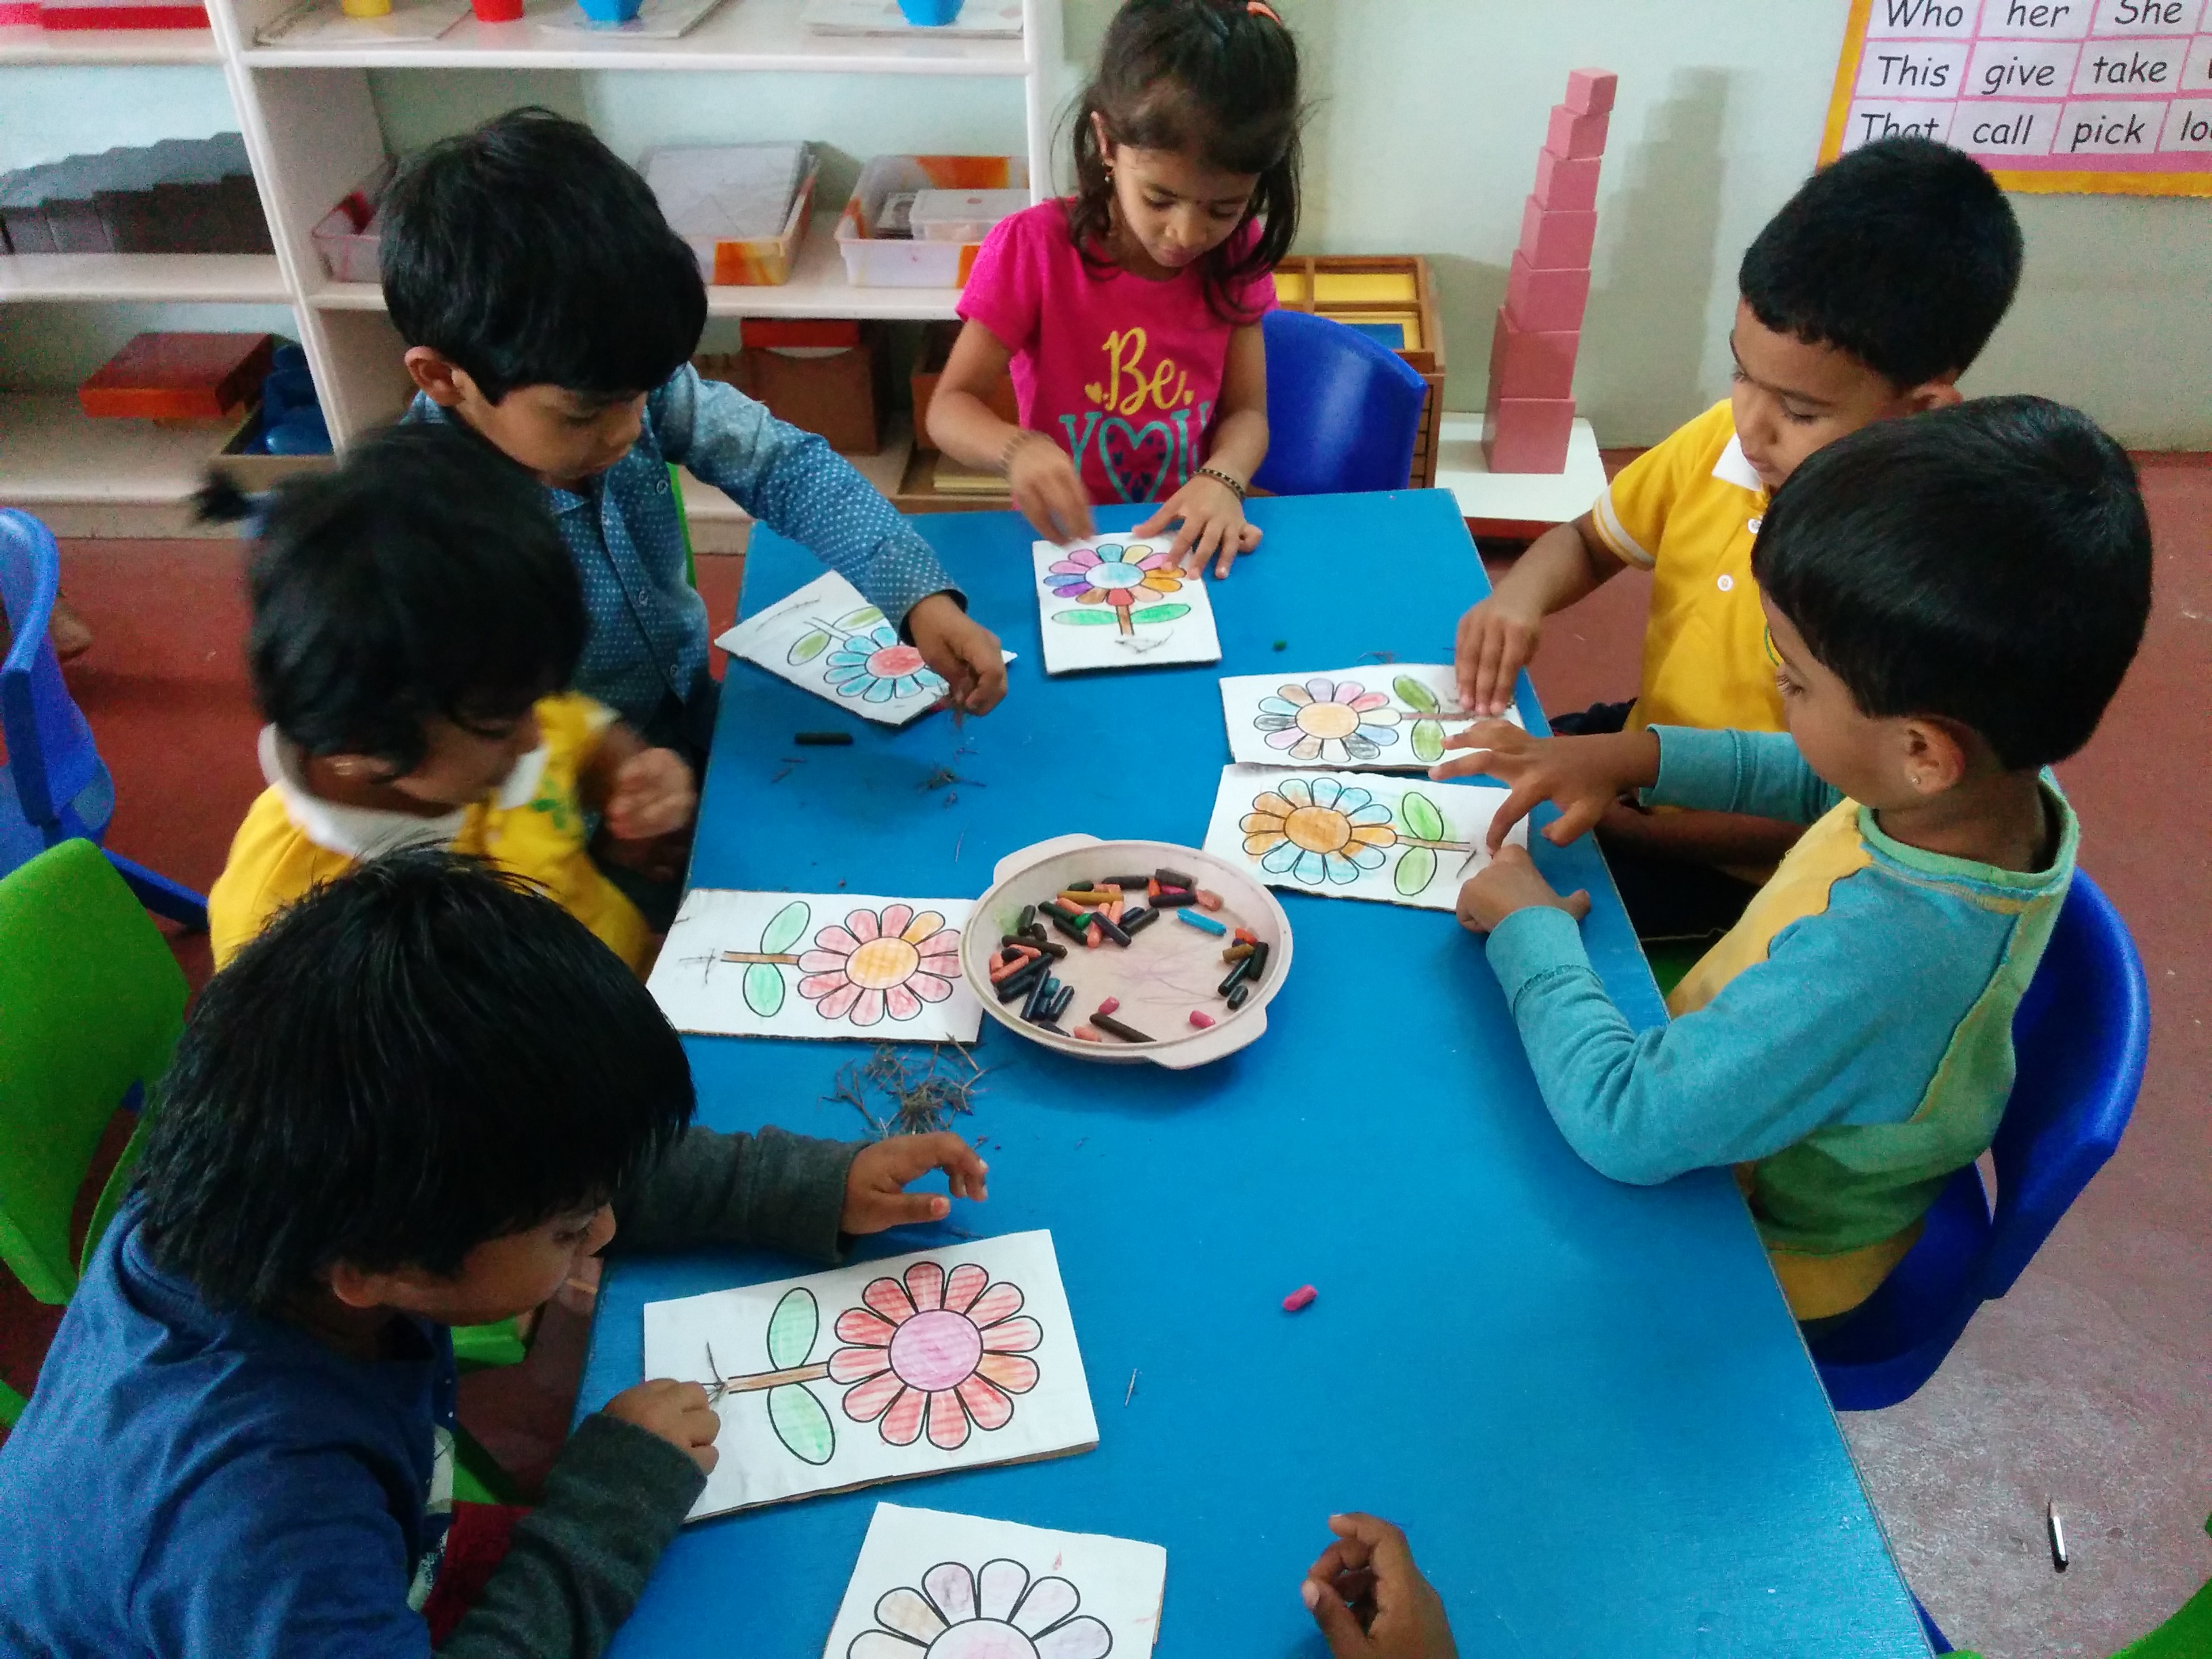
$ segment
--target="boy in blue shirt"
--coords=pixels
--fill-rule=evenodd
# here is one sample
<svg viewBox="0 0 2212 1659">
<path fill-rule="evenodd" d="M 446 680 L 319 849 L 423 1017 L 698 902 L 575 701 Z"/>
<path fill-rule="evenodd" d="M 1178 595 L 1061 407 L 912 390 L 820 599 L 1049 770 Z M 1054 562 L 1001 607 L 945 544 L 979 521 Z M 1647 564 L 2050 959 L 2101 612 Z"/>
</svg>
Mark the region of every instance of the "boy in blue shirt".
<svg viewBox="0 0 2212 1659">
<path fill-rule="evenodd" d="M 847 1146 L 781 1133 L 726 1135 L 692 1127 L 693 1088 L 683 1049 L 644 988 L 578 921 L 517 879 L 441 852 L 413 850 L 376 860 L 286 910 L 202 994 L 163 1085 L 134 1193 L 106 1233 L 45 1361 L 33 1399 L 0 1452 L 0 1651 L 60 1659 L 283 1659 L 428 1655 L 422 1616 L 450 1523 L 456 1375 L 449 1327 L 497 1322 L 542 1304 L 621 1227 L 625 1248 L 748 1243 L 834 1261 L 848 1235 L 943 1218 L 947 1198 L 902 1192 L 905 1182 L 942 1167 L 955 1196 L 984 1197 L 985 1165 L 952 1133 Z M 479 1599 L 439 1650 L 449 1659 L 597 1655 L 628 1613 L 714 1465 L 717 1421 L 699 1384 L 656 1379 L 623 1392 L 578 1428 Z"/>
<path fill-rule="evenodd" d="M 678 462 L 781 532 L 811 547 L 884 612 L 948 683 L 956 707 L 980 714 L 1003 697 L 1006 681 L 998 639 L 966 615 L 964 599 L 924 539 L 823 439 L 786 424 L 726 384 L 702 380 L 689 362 L 705 323 L 707 297 L 693 251 L 671 231 L 647 185 L 584 126 L 539 108 L 520 108 L 422 151 L 402 170 L 384 202 L 380 264 L 385 300 L 418 392 L 409 416 L 457 420 L 535 475 L 544 485 L 583 584 L 591 626 L 575 689 L 612 708 L 650 742 L 702 761 L 711 738 L 715 702 L 705 605 L 688 580 L 684 532 L 665 467 Z"/>
<path fill-rule="evenodd" d="M 2079 824 L 2046 769 L 2086 744 L 2138 647 L 2149 607 L 2149 526 L 2128 458 L 2082 414 L 2036 398 L 1993 398 L 1856 431 L 1808 457 L 1774 495 L 1753 555 L 1789 733 L 1680 728 L 1537 740 L 1500 721 L 1480 722 L 1448 744 L 1470 751 L 1431 775 L 1489 771 L 1513 790 L 1489 830 L 1495 861 L 1462 889 L 1460 916 L 1486 944 L 1550 1111 L 1578 1153 L 1615 1180 L 1654 1184 L 1699 1166 L 1734 1165 L 1792 1311 L 1816 1328 L 1859 1306 L 1910 1248 L 1945 1180 L 1989 1148 L 2014 1080 L 2011 1020 L 2048 939 L 2073 871 Z M 1761 814 L 1811 825 L 1735 926 L 1674 990 L 1668 1024 L 1632 1032 L 1591 970 L 1576 927 L 1588 896 L 1559 896 L 1503 835 L 1540 799 L 1562 808 L 1547 838 L 1565 844 L 1630 788 L 1644 801 Z"/>
</svg>

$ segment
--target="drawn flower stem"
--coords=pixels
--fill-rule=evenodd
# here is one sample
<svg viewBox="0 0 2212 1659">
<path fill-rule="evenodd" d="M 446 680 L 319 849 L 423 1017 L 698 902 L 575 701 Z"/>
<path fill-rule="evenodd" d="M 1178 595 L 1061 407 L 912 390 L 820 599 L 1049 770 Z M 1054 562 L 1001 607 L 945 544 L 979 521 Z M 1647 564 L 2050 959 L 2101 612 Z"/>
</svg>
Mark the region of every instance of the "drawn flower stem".
<svg viewBox="0 0 2212 1659">
<path fill-rule="evenodd" d="M 1114 607 L 1119 632 L 1123 636 L 1133 635 L 1133 628 L 1131 617 L 1131 607 L 1127 605 L 1120 605 Z"/>
<path fill-rule="evenodd" d="M 804 1383 L 827 1378 L 830 1373 L 827 1361 L 740 1376 L 720 1379 L 718 1386 L 720 1393 L 738 1393 L 761 1391 L 787 1385 Z"/>
<path fill-rule="evenodd" d="M 718 959 L 725 963 L 794 965 L 799 961 L 799 956 L 792 953 L 772 952 L 723 951 Z"/>
<path fill-rule="evenodd" d="M 1475 850 L 1473 844 L 1439 840 L 1425 840 L 1401 834 L 1396 837 L 1395 844 L 1401 847 L 1416 847 L 1450 852 L 1470 853 Z"/>
</svg>

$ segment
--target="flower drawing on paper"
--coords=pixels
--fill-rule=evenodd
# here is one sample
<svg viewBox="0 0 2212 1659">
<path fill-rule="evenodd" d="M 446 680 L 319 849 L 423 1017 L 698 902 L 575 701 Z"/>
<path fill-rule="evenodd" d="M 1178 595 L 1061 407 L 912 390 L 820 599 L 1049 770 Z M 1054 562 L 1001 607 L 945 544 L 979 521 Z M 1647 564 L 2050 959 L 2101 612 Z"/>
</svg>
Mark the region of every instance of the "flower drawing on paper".
<svg viewBox="0 0 2212 1659">
<path fill-rule="evenodd" d="M 1115 624 L 1121 641 L 1140 650 L 1146 643 L 1134 638 L 1136 626 L 1169 623 L 1190 612 L 1188 603 L 1153 603 L 1180 591 L 1186 580 L 1170 550 L 1147 549 L 1143 544 L 1126 544 L 1103 541 L 1096 546 L 1071 549 L 1048 568 L 1044 583 L 1057 599 L 1073 601 L 1078 607 L 1054 613 L 1053 621 L 1074 626 Z"/>
<path fill-rule="evenodd" d="M 1264 870 L 1314 885 L 1352 883 L 1364 872 L 1380 868 L 1397 839 L 1389 808 L 1376 803 L 1370 791 L 1325 778 L 1288 779 L 1254 799 L 1252 811 L 1241 820 L 1246 854 L 1259 858 Z"/>
<path fill-rule="evenodd" d="M 874 1026 L 886 1016 L 902 1022 L 917 1017 L 923 1004 L 945 1001 L 958 976 L 959 929 L 947 926 L 944 915 L 894 902 L 878 913 L 864 908 L 849 912 L 842 925 L 830 924 L 815 933 L 812 949 L 798 957 L 799 991 L 826 1021 L 848 1018 L 857 1027 Z"/>
<path fill-rule="evenodd" d="M 862 1293 L 863 1307 L 848 1309 L 836 1322 L 835 1334 L 846 1345 L 830 1356 L 829 1378 L 848 1388 L 842 1402 L 846 1416 L 857 1422 L 877 1422 L 883 1440 L 896 1446 L 911 1445 L 926 1428 L 932 1444 L 949 1451 L 965 1444 L 972 1426 L 988 1431 L 1001 1428 L 1013 1417 L 1013 1395 L 1029 1392 L 1038 1382 L 1038 1366 L 1027 1356 L 1042 1340 L 1037 1321 L 1020 1314 L 1024 1298 L 1020 1288 L 1006 1281 L 992 1284 L 986 1268 L 966 1262 L 947 1273 L 933 1261 L 910 1265 L 902 1280 L 884 1276 L 872 1282 Z"/>
<path fill-rule="evenodd" d="M 878 704 L 924 693 L 942 694 L 947 684 L 927 666 L 920 650 L 902 641 L 887 622 L 847 636 L 824 660 L 824 681 L 839 696 Z"/>
<path fill-rule="evenodd" d="M 846 1651 L 846 1659 L 1105 1659 L 1112 1649 L 1112 1633 L 1099 1619 L 1079 1613 L 1080 1594 L 1071 1582 L 1054 1575 L 1032 1580 L 1027 1567 L 1010 1559 L 998 1559 L 974 1572 L 963 1562 L 944 1562 L 922 1575 L 919 1589 L 901 1585 L 879 1598 L 873 1613 L 878 1626 L 857 1635 Z"/>
<path fill-rule="evenodd" d="M 1286 683 L 1260 702 L 1255 725 L 1269 747 L 1287 751 L 1291 760 L 1338 764 L 1376 760 L 1383 747 L 1397 743 L 1400 716 L 1383 693 L 1368 691 L 1360 683 L 1317 676 L 1302 684 Z"/>
</svg>

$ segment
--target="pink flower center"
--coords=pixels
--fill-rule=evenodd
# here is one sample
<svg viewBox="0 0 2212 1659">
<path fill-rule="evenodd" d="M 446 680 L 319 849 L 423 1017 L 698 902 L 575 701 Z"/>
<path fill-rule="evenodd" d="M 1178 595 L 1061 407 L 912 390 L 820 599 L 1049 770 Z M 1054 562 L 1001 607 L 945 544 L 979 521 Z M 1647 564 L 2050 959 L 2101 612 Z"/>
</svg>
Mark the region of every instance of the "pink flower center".
<svg viewBox="0 0 2212 1659">
<path fill-rule="evenodd" d="M 951 1389 L 973 1374 L 983 1352 L 980 1329 L 963 1315 L 941 1310 L 918 1314 L 899 1325 L 890 1348 L 890 1367 L 910 1387 L 933 1392 Z"/>
<path fill-rule="evenodd" d="M 867 658 L 866 665 L 869 672 L 879 678 L 894 679 L 913 673 L 924 665 L 925 659 L 916 648 L 902 642 L 877 650 Z"/>
</svg>

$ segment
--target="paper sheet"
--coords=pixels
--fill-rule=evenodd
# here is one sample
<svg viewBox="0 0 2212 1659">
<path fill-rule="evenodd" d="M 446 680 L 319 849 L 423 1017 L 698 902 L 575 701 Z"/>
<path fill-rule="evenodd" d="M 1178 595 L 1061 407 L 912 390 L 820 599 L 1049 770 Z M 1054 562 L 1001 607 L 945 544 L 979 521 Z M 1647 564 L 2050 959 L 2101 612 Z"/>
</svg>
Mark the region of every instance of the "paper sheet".
<svg viewBox="0 0 2212 1659">
<path fill-rule="evenodd" d="M 1049 1233 L 1038 1230 L 975 1241 L 799 1278 L 647 1304 L 643 1310 L 645 1376 L 701 1381 L 708 1387 L 719 1419 L 718 1462 L 689 1518 L 890 1480 L 1087 1450 L 1097 1443 L 1097 1425 Z"/>
<path fill-rule="evenodd" d="M 962 977 L 959 963 L 960 932 L 974 906 L 971 900 L 896 899 L 849 893 L 813 894 L 695 889 L 686 894 L 654 965 L 647 988 L 678 1030 L 710 1034 L 902 1042 L 975 1041 L 982 1011 Z"/>
<path fill-rule="evenodd" d="M 1267 885 L 1288 890 L 1453 910 L 1462 882 L 1490 861 L 1484 841 L 1492 819 L 1508 797 L 1505 789 L 1389 776 L 1233 764 L 1224 769 L 1203 850 L 1240 864 Z M 1528 842 L 1525 818 L 1510 831 L 1507 841 L 1525 847 Z"/>
<path fill-rule="evenodd" d="M 1146 538 L 1111 536 L 1062 545 L 1040 540 L 1032 544 L 1047 674 L 1158 665 L 1218 662 L 1221 653 L 1205 578 L 1183 573 L 1171 557 L 1172 535 Z"/>
<path fill-rule="evenodd" d="M 823 1659 L 1141 1659 L 1154 1648 L 1164 1596 L 1167 1553 L 1158 1546 L 1094 1534 L 1067 1533 L 965 1515 L 878 1504 Z"/>
<path fill-rule="evenodd" d="M 716 640 L 720 647 L 843 708 L 881 725 L 901 726 L 934 707 L 947 690 L 944 679 L 926 665 L 919 651 L 900 641 L 896 627 L 841 575 L 828 573 L 758 614 L 743 620 Z"/>
<path fill-rule="evenodd" d="M 1352 769 L 1423 770 L 1443 757 L 1443 738 L 1472 720 L 1459 707 L 1455 673 L 1452 665 L 1365 664 L 1316 673 L 1225 677 L 1219 682 L 1232 758 L 1238 763 L 1276 767 L 1310 765 Z M 1503 717 L 1522 725 L 1516 708 Z"/>
<path fill-rule="evenodd" d="M 305 0 L 255 33 L 255 43 L 263 46 L 335 46 L 431 40 L 440 38 L 471 12 L 469 0 L 395 0 L 391 13 L 379 17 L 354 17 L 345 15 L 335 0 Z"/>
</svg>

